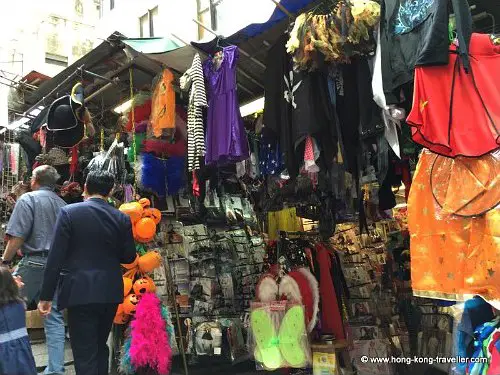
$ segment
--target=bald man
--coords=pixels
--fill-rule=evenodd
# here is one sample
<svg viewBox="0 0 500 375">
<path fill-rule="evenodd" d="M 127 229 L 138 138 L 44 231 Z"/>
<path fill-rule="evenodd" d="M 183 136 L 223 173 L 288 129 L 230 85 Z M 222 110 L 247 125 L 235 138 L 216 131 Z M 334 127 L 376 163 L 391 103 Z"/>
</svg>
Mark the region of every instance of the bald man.
<svg viewBox="0 0 500 375">
<path fill-rule="evenodd" d="M 7 226 L 6 234 L 10 237 L 4 252 L 1 263 L 8 266 L 20 248 L 23 256 L 14 274 L 21 277 L 24 284 L 23 294 L 29 307 L 37 304 L 39 299 L 43 276 L 57 218 L 61 208 L 67 204 L 53 191 L 60 177 L 56 169 L 51 166 L 40 166 L 33 171 L 31 181 L 31 192 L 23 194 L 16 203 L 11 217 Z M 44 325 L 49 359 L 45 374 L 64 374 L 64 353 L 65 333 L 64 320 L 61 312 L 54 308 L 44 321 Z"/>
</svg>

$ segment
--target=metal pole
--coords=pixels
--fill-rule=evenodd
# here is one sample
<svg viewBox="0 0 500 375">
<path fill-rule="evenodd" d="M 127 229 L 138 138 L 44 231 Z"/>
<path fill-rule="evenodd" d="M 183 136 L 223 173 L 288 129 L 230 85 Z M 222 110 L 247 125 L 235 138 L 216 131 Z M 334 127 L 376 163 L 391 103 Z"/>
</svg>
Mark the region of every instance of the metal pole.
<svg viewBox="0 0 500 375">
<path fill-rule="evenodd" d="M 93 93 L 88 96 L 84 99 L 84 103 L 86 103 L 88 102 L 101 93 L 105 91 L 111 87 L 115 85 L 115 83 L 114 82 L 110 82 L 108 83 Z"/>
<path fill-rule="evenodd" d="M 260 61 L 253 57 L 243 49 L 239 48 L 240 53 L 264 69 L 266 69 L 266 65 L 264 64 Z M 206 30 L 211 33 L 215 36 L 218 37 L 217 33 L 211 29 L 206 26 L 202 23 L 195 19 L 192 19 L 193 21 L 194 22 Z"/>
<path fill-rule="evenodd" d="M 103 80 L 104 80 L 110 83 L 115 84 L 116 82 L 111 79 L 97 74 L 83 69 L 81 69 L 82 72 L 95 78 L 97 78 Z"/>
<path fill-rule="evenodd" d="M 170 297 L 172 301 L 172 305 L 174 309 L 179 335 L 179 350 L 181 353 L 185 375 L 189 375 L 189 372 L 187 363 L 185 350 L 184 343 L 184 338 L 182 333 L 182 329 L 181 322 L 176 300 L 175 291 L 174 292 L 171 270 L 168 255 L 168 251 L 165 251 L 164 254 L 165 261 L 163 263 L 167 283 L 167 287 L 170 291 Z M 168 244 L 168 234 L 165 234 L 164 244 Z"/>
<path fill-rule="evenodd" d="M 271 0 L 276 6 L 277 7 L 286 15 L 290 18 L 293 18 L 293 14 L 290 13 L 280 2 L 280 1 L 275 0 Z"/>
<path fill-rule="evenodd" d="M 84 65 L 82 65 L 69 75 L 51 91 L 30 108 L 24 112 L 23 116 L 30 113 L 33 109 L 37 108 L 41 103 L 45 101 L 45 99 L 49 97 L 58 90 L 61 86 L 65 84 L 70 80 L 77 74 L 79 70 L 83 68 Z"/>
</svg>

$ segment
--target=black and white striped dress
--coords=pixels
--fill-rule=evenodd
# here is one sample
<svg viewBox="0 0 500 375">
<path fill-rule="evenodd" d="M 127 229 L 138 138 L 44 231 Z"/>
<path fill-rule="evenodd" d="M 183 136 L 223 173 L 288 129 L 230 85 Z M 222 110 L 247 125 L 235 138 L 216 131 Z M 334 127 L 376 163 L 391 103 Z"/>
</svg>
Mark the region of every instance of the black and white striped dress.
<svg viewBox="0 0 500 375">
<path fill-rule="evenodd" d="M 206 94 L 202 63 L 199 54 L 195 54 L 192 65 L 185 73 L 180 80 L 182 90 L 189 91 L 189 103 L 188 108 L 187 131 L 188 170 L 192 171 L 200 168 L 200 161 L 205 155 L 206 151 L 204 125 L 203 109 L 208 106 Z"/>
</svg>

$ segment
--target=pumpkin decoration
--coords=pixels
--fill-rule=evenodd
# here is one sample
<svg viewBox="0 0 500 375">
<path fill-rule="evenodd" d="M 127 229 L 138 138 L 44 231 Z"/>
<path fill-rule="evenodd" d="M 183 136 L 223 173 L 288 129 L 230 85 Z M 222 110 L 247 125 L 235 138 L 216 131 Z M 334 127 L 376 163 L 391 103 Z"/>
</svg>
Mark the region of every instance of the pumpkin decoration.
<svg viewBox="0 0 500 375">
<path fill-rule="evenodd" d="M 131 294 L 126 297 L 125 298 L 123 304 L 123 312 L 128 315 L 132 315 L 135 313 L 137 305 L 139 301 L 139 296 L 135 294 Z"/>
<path fill-rule="evenodd" d="M 138 202 L 143 208 L 144 209 L 149 208 L 151 205 L 151 203 L 149 199 L 145 198 L 141 198 Z"/>
<path fill-rule="evenodd" d="M 132 263 L 128 264 L 121 264 L 122 267 L 128 270 L 131 270 L 137 267 L 138 266 L 138 262 L 139 256 L 136 256 L 136 257 Z"/>
<path fill-rule="evenodd" d="M 118 325 L 122 325 L 127 323 L 129 319 L 129 317 L 128 315 L 124 313 L 123 304 L 119 304 L 121 305 L 118 305 L 118 308 L 114 318 L 113 323 Z"/>
<path fill-rule="evenodd" d="M 119 210 L 127 215 L 131 218 L 132 224 L 136 224 L 142 217 L 144 212 L 144 208 L 143 207 L 140 203 L 136 202 L 132 202 L 130 203 L 126 203 L 121 205 L 119 209 Z"/>
<path fill-rule="evenodd" d="M 161 264 L 161 255 L 156 251 L 152 251 L 147 253 L 140 257 L 139 258 L 138 262 L 139 270 L 143 273 L 149 273 L 160 266 Z"/>
<path fill-rule="evenodd" d="M 157 225 L 161 222 L 161 218 L 162 216 L 161 211 L 155 208 L 148 208 L 144 210 L 143 218 L 144 217 L 145 217 L 153 219 L 156 225 L 157 223 Z"/>
<path fill-rule="evenodd" d="M 123 277 L 124 293 L 124 297 L 125 297 L 131 292 L 133 285 L 133 280 L 127 277 Z"/>
<path fill-rule="evenodd" d="M 143 277 L 135 281 L 135 282 L 133 286 L 134 293 L 137 295 L 142 295 L 146 293 L 154 292 L 156 290 L 156 286 L 153 281 L 150 277 Z"/>
<path fill-rule="evenodd" d="M 153 239 L 156 232 L 156 224 L 154 220 L 150 218 L 146 217 L 141 219 L 136 223 L 135 227 L 136 235 L 136 239 L 140 242 L 145 243 L 142 241 Z"/>
</svg>

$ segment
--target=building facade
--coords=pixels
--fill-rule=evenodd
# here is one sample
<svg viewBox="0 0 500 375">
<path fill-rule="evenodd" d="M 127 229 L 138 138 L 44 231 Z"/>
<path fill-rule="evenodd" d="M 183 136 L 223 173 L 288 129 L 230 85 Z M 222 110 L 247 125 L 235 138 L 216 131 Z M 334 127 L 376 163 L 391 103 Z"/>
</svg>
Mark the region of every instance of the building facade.
<svg viewBox="0 0 500 375">
<path fill-rule="evenodd" d="M 100 38 L 105 38 L 115 31 L 117 31 L 130 38 L 159 37 L 170 37 L 174 35 L 187 42 L 213 38 L 213 35 L 193 21 L 194 18 L 220 35 L 227 36 L 240 29 L 250 23 L 264 22 L 269 18 L 276 6 L 272 0 L 254 0 L 250 1 L 232 0 L 100 0 L 100 20 L 97 32 Z"/>
<path fill-rule="evenodd" d="M 34 89 L 30 85 L 22 84 L 15 84 L 33 70 L 45 76 L 52 77 L 93 49 L 96 39 L 95 28 L 99 19 L 100 5 L 100 0 L 15 0 L 9 5 L 10 11 L 0 15 L 1 32 L 0 39 L 0 126 L 13 121 L 19 113 L 15 113 L 23 99 L 23 90 Z"/>
</svg>

